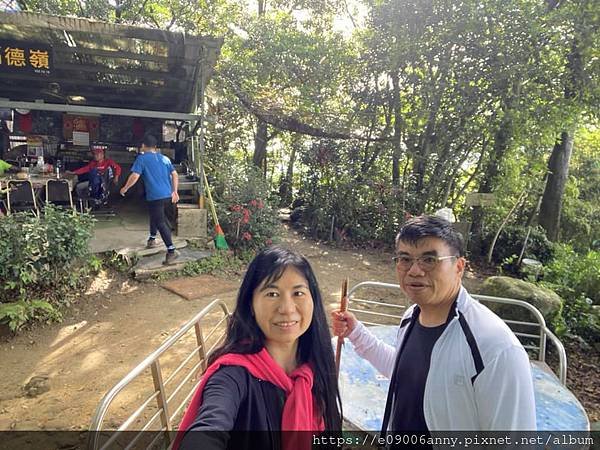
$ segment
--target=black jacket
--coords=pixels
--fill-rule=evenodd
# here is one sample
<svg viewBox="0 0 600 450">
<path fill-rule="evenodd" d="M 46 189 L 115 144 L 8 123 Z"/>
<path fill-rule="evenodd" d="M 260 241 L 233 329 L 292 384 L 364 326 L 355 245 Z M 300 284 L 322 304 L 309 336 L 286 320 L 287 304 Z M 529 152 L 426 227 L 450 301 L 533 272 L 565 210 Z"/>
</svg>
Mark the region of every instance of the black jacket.
<svg viewBox="0 0 600 450">
<path fill-rule="evenodd" d="M 180 447 L 181 450 L 202 450 L 231 449 L 239 450 L 252 449 L 277 450 L 281 448 L 281 423 L 283 407 L 286 398 L 284 390 L 268 382 L 255 378 L 245 368 L 238 366 L 223 366 L 210 377 L 204 389 L 201 406 L 192 425 L 185 434 Z"/>
</svg>

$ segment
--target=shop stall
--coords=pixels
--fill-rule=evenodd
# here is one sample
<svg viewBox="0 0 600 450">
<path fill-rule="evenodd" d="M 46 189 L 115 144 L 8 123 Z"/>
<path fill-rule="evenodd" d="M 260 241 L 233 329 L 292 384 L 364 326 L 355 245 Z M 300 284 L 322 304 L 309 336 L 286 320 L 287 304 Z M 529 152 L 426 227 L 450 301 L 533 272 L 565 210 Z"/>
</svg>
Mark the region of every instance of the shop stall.
<svg viewBox="0 0 600 450">
<path fill-rule="evenodd" d="M 23 12 L 0 12 L 0 159 L 7 161 L 28 177 L 63 177 L 65 172 L 79 168 L 91 160 L 91 149 L 104 148 L 108 156 L 123 167 L 125 177 L 136 156 L 143 136 L 148 132 L 158 138 L 162 152 L 181 165 L 182 179 L 181 188 L 184 201 L 198 204 L 202 197 L 202 180 L 203 118 L 202 107 L 205 88 L 211 76 L 222 45 L 222 39 L 74 18 Z"/>
</svg>

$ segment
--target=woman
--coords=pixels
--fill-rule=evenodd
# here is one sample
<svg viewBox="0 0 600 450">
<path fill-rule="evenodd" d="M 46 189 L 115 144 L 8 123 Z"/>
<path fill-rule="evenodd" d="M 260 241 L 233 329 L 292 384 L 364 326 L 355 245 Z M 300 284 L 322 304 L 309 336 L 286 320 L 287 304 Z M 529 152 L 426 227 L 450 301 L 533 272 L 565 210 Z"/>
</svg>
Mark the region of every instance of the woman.
<svg viewBox="0 0 600 450">
<path fill-rule="evenodd" d="M 280 433 L 280 431 L 333 431 L 341 429 L 341 407 L 330 335 L 319 289 L 315 276 L 306 258 L 294 252 L 278 247 L 271 247 L 259 253 L 250 264 L 239 291 L 236 308 L 229 323 L 225 343 L 210 356 L 208 368 L 181 423 L 173 448 L 279 449 L 310 448 L 312 440 L 308 433 Z M 190 431 L 220 431 L 221 433 L 194 433 Z M 235 431 L 262 431 L 252 435 Z"/>
</svg>

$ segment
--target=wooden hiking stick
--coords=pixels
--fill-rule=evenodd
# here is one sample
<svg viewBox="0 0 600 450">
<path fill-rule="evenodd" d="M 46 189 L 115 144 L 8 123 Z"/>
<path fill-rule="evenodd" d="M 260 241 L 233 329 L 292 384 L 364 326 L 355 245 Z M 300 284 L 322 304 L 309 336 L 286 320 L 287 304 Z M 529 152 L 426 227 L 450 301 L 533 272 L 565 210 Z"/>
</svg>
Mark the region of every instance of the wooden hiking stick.
<svg viewBox="0 0 600 450">
<path fill-rule="evenodd" d="M 349 281 L 347 277 L 342 284 L 341 296 L 340 307 L 340 311 L 343 312 L 347 311 L 348 303 L 347 294 Z M 336 373 L 339 377 L 340 362 L 341 358 L 341 352 L 344 341 L 344 337 L 338 336 L 335 358 Z"/>
</svg>

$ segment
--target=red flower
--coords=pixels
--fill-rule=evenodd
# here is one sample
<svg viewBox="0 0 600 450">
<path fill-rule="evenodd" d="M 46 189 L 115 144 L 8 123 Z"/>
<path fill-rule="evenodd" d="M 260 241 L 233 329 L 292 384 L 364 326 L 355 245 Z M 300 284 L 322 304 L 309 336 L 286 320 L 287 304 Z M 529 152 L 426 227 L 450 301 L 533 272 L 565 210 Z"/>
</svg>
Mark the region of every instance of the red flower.
<svg viewBox="0 0 600 450">
<path fill-rule="evenodd" d="M 258 206 L 257 204 L 258 209 L 262 209 L 264 206 L 264 202 L 263 204 L 262 200 L 258 200 Z"/>
<path fill-rule="evenodd" d="M 235 212 L 239 212 L 242 208 L 241 205 L 234 205 L 230 207 L 231 210 Z"/>
<path fill-rule="evenodd" d="M 253 238 L 252 237 L 251 233 L 247 232 L 244 232 L 242 235 L 242 239 L 245 240 L 249 241 Z"/>
<path fill-rule="evenodd" d="M 266 245 L 269 246 L 273 244 L 273 243 L 272 239 L 267 239 L 265 242 Z"/>
<path fill-rule="evenodd" d="M 249 203 L 250 206 L 256 207 L 258 203 L 257 202 L 257 201 L 253 199 L 253 201 L 252 199 Z"/>
<path fill-rule="evenodd" d="M 243 224 L 247 224 L 249 222 L 250 218 L 250 212 L 249 210 L 244 208 L 242 211 L 243 216 L 242 221 Z"/>
</svg>

